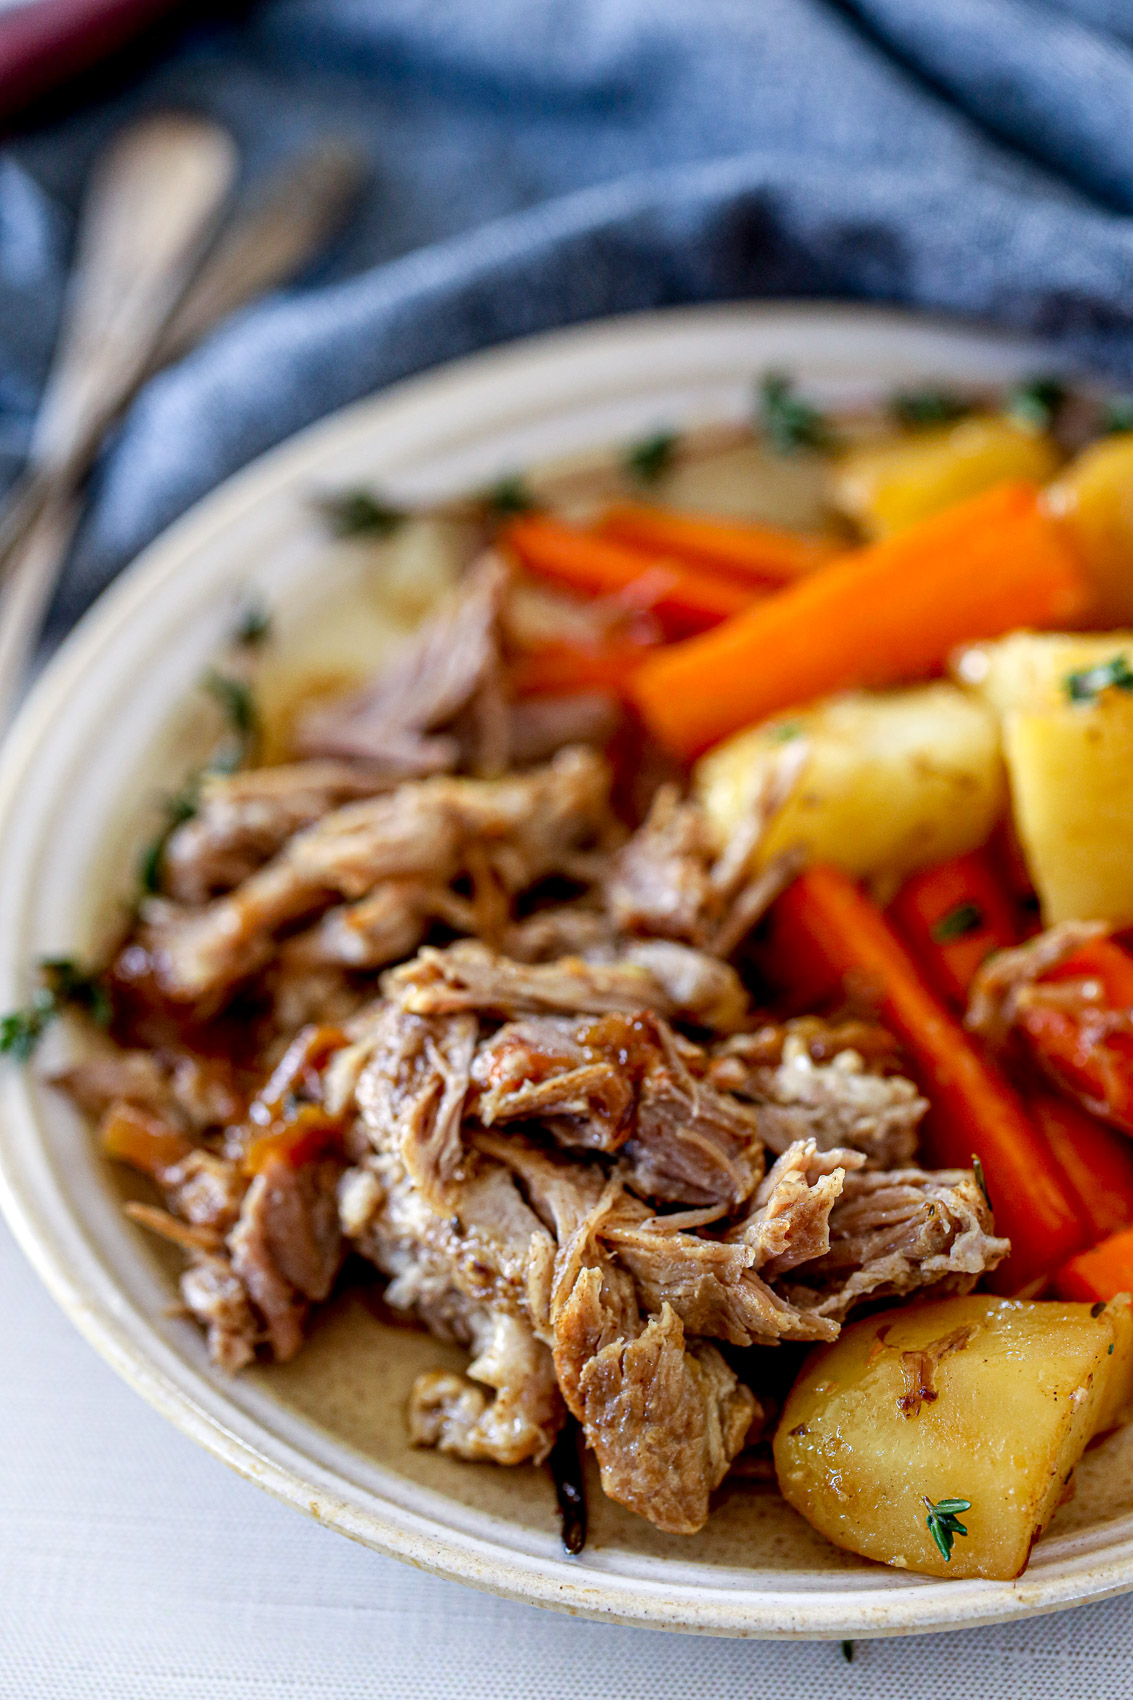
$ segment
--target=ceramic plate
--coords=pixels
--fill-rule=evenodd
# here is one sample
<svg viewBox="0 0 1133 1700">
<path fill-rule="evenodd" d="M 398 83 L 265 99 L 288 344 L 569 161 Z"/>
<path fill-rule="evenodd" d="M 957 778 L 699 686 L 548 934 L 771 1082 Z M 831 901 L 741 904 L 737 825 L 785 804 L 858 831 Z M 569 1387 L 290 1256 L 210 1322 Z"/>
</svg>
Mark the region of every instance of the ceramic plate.
<svg viewBox="0 0 1133 1700">
<path fill-rule="evenodd" d="M 997 383 L 1050 366 L 1040 349 L 891 313 L 848 307 L 743 306 L 665 313 L 584 327 L 496 350 L 401 385 L 310 429 L 230 481 L 158 540 L 83 620 L 37 684 L 7 744 L 0 772 L 0 1009 L 27 998 L 27 965 L 42 953 L 86 952 L 113 912 L 157 791 L 173 788 L 191 760 L 193 687 L 221 642 L 236 602 L 251 589 L 277 608 L 284 646 L 328 620 L 358 565 L 359 550 L 330 545 L 310 506 L 312 491 L 367 482 L 421 500 L 475 489 L 519 467 L 678 424 L 746 417 L 754 378 L 769 367 L 792 370 L 839 400 L 925 378 Z M 413 1376 L 449 1350 L 416 1331 L 389 1327 L 357 1296 L 333 1304 L 294 1363 L 227 1380 L 209 1367 L 196 1327 L 170 1314 L 175 1268 L 119 1211 L 123 1187 L 68 1104 L 28 1072 L 7 1067 L 0 1082 L 0 1188 L 10 1225 L 52 1292 L 99 1352 L 171 1421 L 243 1475 L 336 1530 L 436 1573 L 527 1602 L 638 1625 L 746 1636 L 855 1637 L 982 1624 L 1103 1597 L 1133 1586 L 1133 1429 L 1108 1440 L 1083 1461 L 1076 1500 L 1062 1510 L 1019 1582 L 936 1581 L 908 1576 L 835 1551 L 764 1486 L 726 1483 L 707 1528 L 695 1538 L 668 1537 L 591 1492 L 592 1539 L 580 1559 L 563 1556 L 546 1472 L 468 1465 L 405 1445 L 402 1411 Z"/>
</svg>

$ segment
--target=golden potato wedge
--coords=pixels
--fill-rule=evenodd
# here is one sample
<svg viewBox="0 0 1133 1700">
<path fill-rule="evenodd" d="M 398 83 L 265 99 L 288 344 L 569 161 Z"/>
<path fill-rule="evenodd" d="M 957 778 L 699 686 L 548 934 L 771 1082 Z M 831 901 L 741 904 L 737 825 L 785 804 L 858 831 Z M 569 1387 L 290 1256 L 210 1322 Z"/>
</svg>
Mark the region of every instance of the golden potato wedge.
<svg viewBox="0 0 1133 1700">
<path fill-rule="evenodd" d="M 1084 635 L 1022 634 L 965 651 L 957 660 L 957 677 L 971 684 L 1000 717 L 1016 830 L 1048 925 L 1068 919 L 1102 920 L 1119 927 L 1133 923 L 1133 689 L 1122 683 L 1127 672 L 1133 685 L 1133 632 Z"/>
<path fill-rule="evenodd" d="M 848 451 L 837 463 L 832 474 L 834 502 L 872 538 L 886 537 L 919 520 L 1006 480 L 1023 479 L 1043 484 L 1055 474 L 1061 458 L 1055 442 L 1044 433 L 1030 429 L 1005 416 L 989 414 L 970 417 L 953 424 L 903 435 Z"/>
<path fill-rule="evenodd" d="M 1125 433 L 1091 444 L 1070 463 L 1048 493 L 1051 510 L 1064 518 L 1098 594 L 1096 616 L 1100 624 L 1133 620 L 1133 433 Z"/>
<path fill-rule="evenodd" d="M 1005 804 L 1006 793 L 995 718 L 977 699 L 947 683 L 939 682 L 912 689 L 885 693 L 860 692 L 832 698 L 734 736 L 701 759 L 694 772 L 694 786 L 721 847 L 748 812 L 762 777 L 781 759 L 793 738 L 805 739 L 805 763 L 789 797 L 772 824 L 760 854 L 765 861 L 794 843 L 858 876 L 870 879 L 881 898 L 890 896 L 904 877 L 917 868 L 972 849 L 985 842 Z"/>
<path fill-rule="evenodd" d="M 1092 1436 L 1112 1426 L 1133 1392 L 1128 1298 L 1117 1299 L 1095 1316 L 1090 1305 L 1017 1301 L 971 1295 L 878 1314 L 846 1328 L 838 1341 L 811 1354 L 785 1405 L 773 1446 L 780 1489 L 790 1504 L 835 1544 L 885 1563 L 942 1577 L 1014 1578 L 1024 1570 L 1033 1545 L 1068 1492 L 1073 1470 Z M 942 1514 L 935 1517 L 948 1557 L 929 1530 L 932 1509 L 952 1501 L 969 1502 L 954 1515 L 967 1533 L 951 1532 Z"/>
</svg>

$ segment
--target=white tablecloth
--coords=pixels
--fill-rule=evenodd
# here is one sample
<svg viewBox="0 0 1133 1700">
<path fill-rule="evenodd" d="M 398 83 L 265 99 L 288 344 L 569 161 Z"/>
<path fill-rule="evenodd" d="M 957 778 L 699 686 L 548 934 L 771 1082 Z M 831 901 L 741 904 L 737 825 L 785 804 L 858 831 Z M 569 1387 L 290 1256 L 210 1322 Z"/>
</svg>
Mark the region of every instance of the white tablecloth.
<svg viewBox="0 0 1133 1700">
<path fill-rule="evenodd" d="M 72 1330 L 0 1226 L 0 1697 L 22 1700 L 290 1700 L 614 1700 L 822 1700 L 833 1697 L 1047 1700 L 1061 1696 L 1108 1700 L 1133 1693 L 1133 1598 L 1004 1628 L 914 1640 L 859 1643 L 850 1666 L 837 1643 L 771 1644 L 673 1636 L 573 1620 L 504 1602 L 425 1576 L 346 1541 L 278 1504 L 195 1448 L 130 1392 Z"/>
</svg>

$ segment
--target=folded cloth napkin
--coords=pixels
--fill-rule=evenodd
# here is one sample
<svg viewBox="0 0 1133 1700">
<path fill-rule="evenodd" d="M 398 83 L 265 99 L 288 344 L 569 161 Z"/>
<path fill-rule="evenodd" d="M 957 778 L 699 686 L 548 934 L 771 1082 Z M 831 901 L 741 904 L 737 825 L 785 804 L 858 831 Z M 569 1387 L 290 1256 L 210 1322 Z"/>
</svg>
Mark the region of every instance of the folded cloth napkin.
<svg viewBox="0 0 1133 1700">
<path fill-rule="evenodd" d="M 23 447 L 55 329 L 73 212 L 92 153 L 127 115 L 170 102 L 210 111 L 237 133 L 253 178 L 317 136 L 337 133 L 364 149 L 372 172 L 360 210 L 336 248 L 303 283 L 249 309 L 143 391 L 99 468 L 92 509 L 53 618 L 60 630 L 135 551 L 216 481 L 308 421 L 392 380 L 479 346 L 598 315 L 690 301 L 765 296 L 846 296 L 908 303 L 1048 335 L 1120 378 L 1133 379 L 1133 0 L 695 0 L 265 0 L 225 27 L 190 36 L 136 86 L 57 125 L 14 138 L 0 157 L 0 452 L 10 471 Z"/>
</svg>

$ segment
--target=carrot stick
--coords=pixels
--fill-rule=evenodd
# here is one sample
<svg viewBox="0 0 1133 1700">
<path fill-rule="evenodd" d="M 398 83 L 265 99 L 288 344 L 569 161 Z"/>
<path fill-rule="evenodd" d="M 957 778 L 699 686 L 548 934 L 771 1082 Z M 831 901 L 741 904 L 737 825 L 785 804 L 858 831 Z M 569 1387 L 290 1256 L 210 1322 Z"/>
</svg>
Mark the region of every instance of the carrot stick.
<svg viewBox="0 0 1133 1700">
<path fill-rule="evenodd" d="M 824 538 L 736 520 L 725 521 L 697 514 L 683 513 L 637 503 L 621 503 L 610 507 L 592 529 L 598 535 L 642 549 L 666 555 L 746 584 L 786 583 L 826 563 L 839 549 Z"/>
<path fill-rule="evenodd" d="M 1038 985 L 1082 983 L 1082 998 L 1062 1003 L 1037 997 L 1021 1001 L 1018 1020 L 1036 1062 L 1066 1091 L 1126 1134 L 1133 1134 L 1133 956 L 1109 938 L 1100 937 L 1081 946 L 1041 976 Z"/>
<path fill-rule="evenodd" d="M 982 1161 L 1000 1230 L 1011 1238 L 1013 1250 L 1001 1282 L 1014 1292 L 1066 1260 L 1088 1237 L 1066 1181 L 1016 1092 L 975 1046 L 971 1038 L 926 986 L 912 959 L 884 917 L 847 875 L 829 866 L 807 869 L 775 904 L 772 914 L 772 959 L 790 986 L 798 963 L 811 983 L 822 968 L 831 987 L 857 986 L 860 993 L 875 1000 L 880 1019 L 901 1040 L 931 1107 L 925 1143 L 931 1160 L 946 1167 L 969 1167 L 974 1154 Z"/>
<path fill-rule="evenodd" d="M 635 693 L 646 723 L 675 753 L 690 758 L 728 734 L 782 710 L 843 689 L 891 684 L 937 673 L 954 647 L 965 641 L 993 637 L 1018 627 L 1063 624 L 1088 604 L 1087 584 L 1057 525 L 1041 511 L 1035 486 L 1013 482 L 976 497 L 872 546 L 851 553 L 763 601 L 713 631 L 662 651 L 644 662 L 635 679 Z"/>
<path fill-rule="evenodd" d="M 1017 943 L 1013 908 L 985 851 L 979 851 L 945 861 L 917 872 L 901 888 L 888 913 L 937 994 L 952 1006 L 965 1009 L 972 978 L 990 952 Z"/>
<path fill-rule="evenodd" d="M 671 636 L 700 632 L 750 608 L 758 592 L 712 574 L 692 568 L 655 550 L 641 550 L 593 535 L 544 516 L 529 515 L 515 519 L 501 532 L 499 542 L 524 568 L 584 595 L 620 597 L 629 604 L 653 610 Z"/>
<path fill-rule="evenodd" d="M 1079 1214 L 1090 1224 L 1093 1239 L 1101 1239 L 1133 1224 L 1133 1142 L 1066 1099 L 1047 1093 L 1027 1094 L 1028 1107 L 1079 1202 Z"/>
<path fill-rule="evenodd" d="M 517 697 L 588 690 L 608 690 L 619 693 L 625 692 L 630 676 L 646 652 L 646 645 L 626 642 L 592 647 L 558 642 L 529 649 L 516 656 L 510 666 L 509 677 L 511 688 Z"/>
<path fill-rule="evenodd" d="M 1061 1297 L 1082 1302 L 1107 1302 L 1121 1293 L 1133 1293 L 1133 1227 L 1115 1234 L 1069 1260 L 1058 1272 L 1055 1278 L 1055 1287 Z"/>
</svg>

